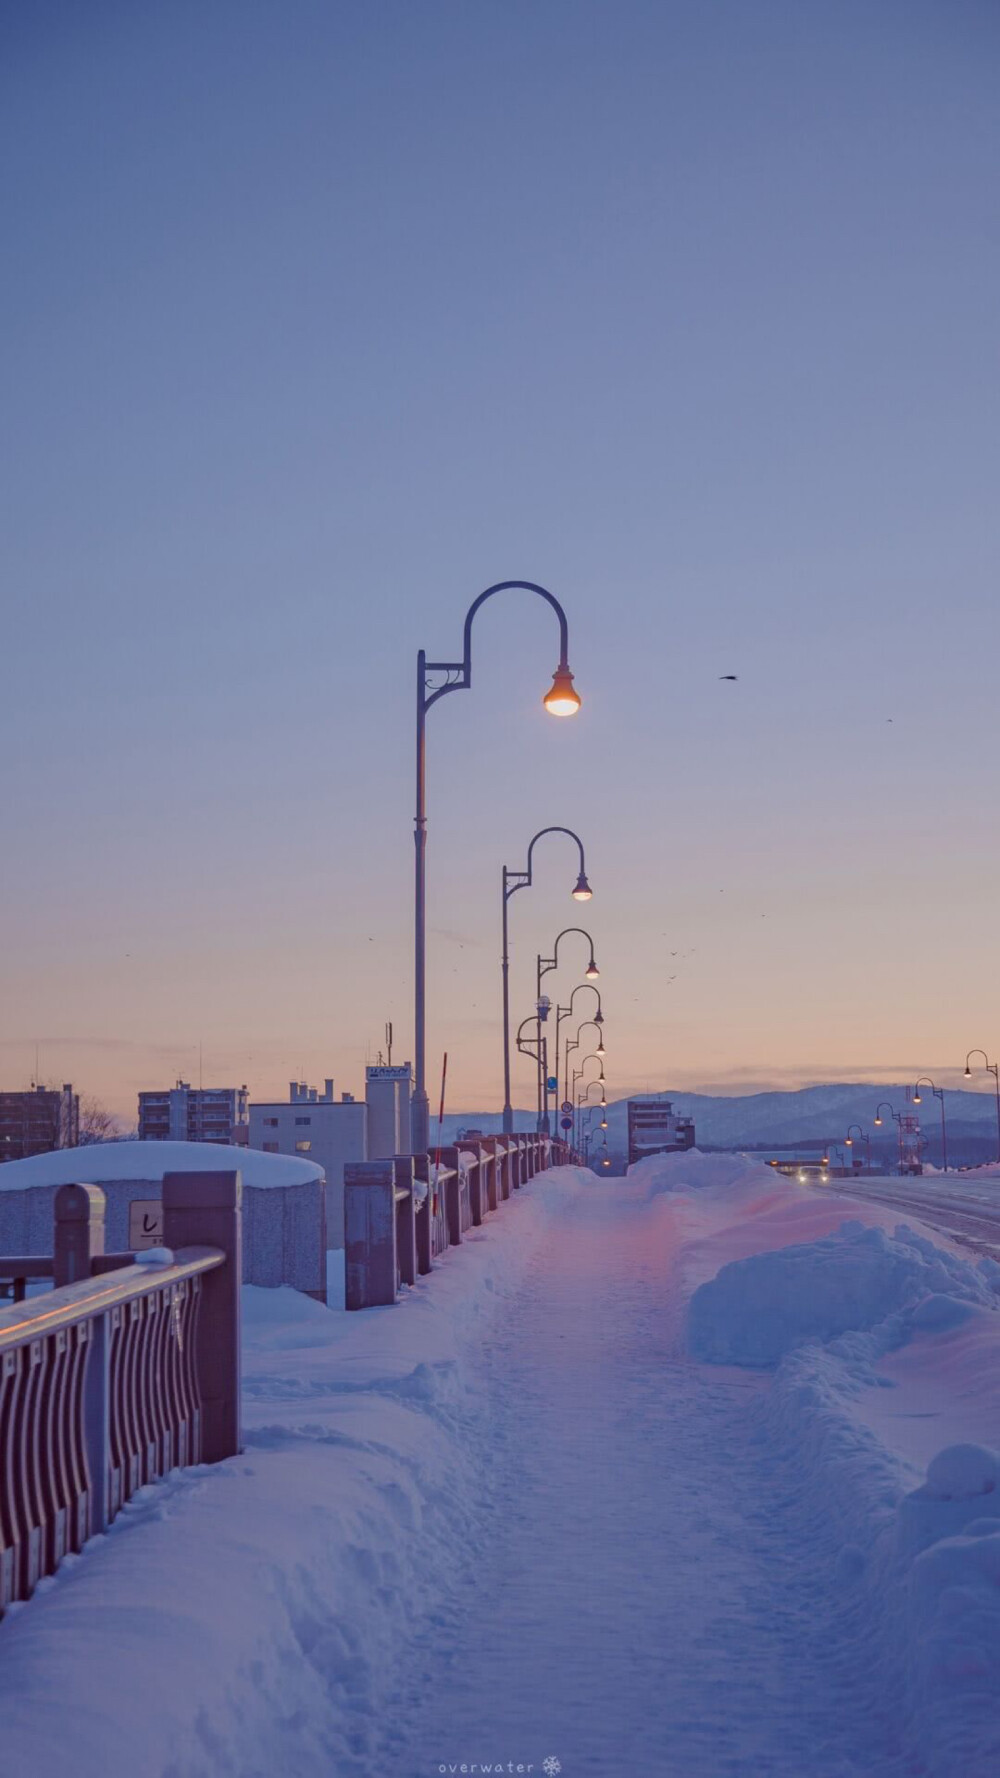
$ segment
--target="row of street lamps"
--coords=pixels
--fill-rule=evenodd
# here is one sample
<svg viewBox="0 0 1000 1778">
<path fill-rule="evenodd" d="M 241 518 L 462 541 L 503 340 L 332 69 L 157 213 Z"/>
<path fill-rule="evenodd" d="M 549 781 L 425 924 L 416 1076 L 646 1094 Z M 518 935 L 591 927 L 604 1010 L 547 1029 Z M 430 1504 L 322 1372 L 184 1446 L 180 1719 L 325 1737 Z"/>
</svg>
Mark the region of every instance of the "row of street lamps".
<svg viewBox="0 0 1000 1778">
<path fill-rule="evenodd" d="M 940 1106 L 943 1171 L 948 1172 L 947 1130 L 944 1097 L 944 1089 L 939 1089 L 930 1077 L 920 1077 L 914 1085 L 912 1104 L 922 1104 L 921 1086 L 930 1087 L 932 1096 L 938 1100 Z M 1000 1165 L 1000 1064 L 989 1062 L 986 1052 L 980 1048 L 968 1051 L 963 1078 L 972 1079 L 971 1059 L 975 1056 L 982 1056 L 984 1068 L 994 1075 L 996 1087 L 997 1135 L 997 1160 Z M 881 1111 L 886 1108 L 897 1123 L 900 1159 L 902 1163 L 902 1127 L 904 1114 L 895 1111 L 888 1101 L 878 1103 L 874 1119 L 875 1126 L 880 1127 L 882 1123 Z M 866 1143 L 868 1166 L 871 1170 L 871 1141 L 860 1125 L 851 1123 L 845 1138 L 846 1147 L 854 1147 L 853 1131 L 857 1130 L 860 1138 Z"/>
<path fill-rule="evenodd" d="M 473 621 L 481 605 L 495 594 L 513 589 L 530 591 L 546 601 L 555 613 L 559 627 L 559 660 L 543 705 L 554 716 L 574 716 L 581 704 L 568 663 L 568 623 L 561 604 L 547 589 L 535 583 L 510 580 L 491 585 L 474 600 L 465 617 L 462 661 L 429 661 L 423 649 L 417 656 L 415 862 L 414 911 L 415 949 L 414 992 L 414 1082 L 411 1112 L 411 1142 L 414 1153 L 426 1153 L 429 1146 L 429 1107 L 426 1072 L 426 716 L 433 705 L 450 692 L 471 687 L 471 638 Z M 552 959 L 538 957 L 536 1013 L 521 1023 L 515 1040 L 519 1051 L 534 1056 L 538 1070 L 538 1129 L 549 1131 L 549 1082 L 547 1038 L 543 1029 L 552 1003 L 541 992 L 542 977 L 557 966 L 560 939 L 575 931 L 588 940 L 590 955 L 585 980 L 573 990 L 568 1007 L 556 1007 L 554 1077 L 558 1089 L 560 1032 L 563 1019 L 571 1016 L 577 992 L 593 985 L 598 973 L 592 939 L 582 928 L 567 928 L 556 937 Z M 503 1132 L 512 1132 L 510 1016 L 509 997 L 509 901 L 518 890 L 532 885 L 533 849 L 538 840 L 550 833 L 564 834 L 578 847 L 579 871 L 571 897 L 580 903 L 592 899 L 581 839 L 569 828 L 554 826 L 541 829 L 530 842 L 524 871 L 502 866 L 502 1002 L 504 1091 Z M 595 1023 L 599 1033 L 598 1057 L 603 1059 L 603 1012 L 597 988 Z M 567 1088 L 564 1101 L 568 1102 L 568 1059 L 570 1050 L 579 1047 L 581 1026 L 575 1043 L 566 1045 Z M 534 1039 L 522 1035 L 533 1021 L 537 1029 Z"/>
</svg>

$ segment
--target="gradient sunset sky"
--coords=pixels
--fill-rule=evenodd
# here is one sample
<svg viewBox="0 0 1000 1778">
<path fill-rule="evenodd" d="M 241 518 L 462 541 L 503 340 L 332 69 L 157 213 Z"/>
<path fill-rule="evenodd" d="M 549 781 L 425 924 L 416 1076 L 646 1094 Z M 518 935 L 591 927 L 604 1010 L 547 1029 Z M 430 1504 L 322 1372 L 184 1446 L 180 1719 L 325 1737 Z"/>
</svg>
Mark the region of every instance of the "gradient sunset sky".
<svg viewBox="0 0 1000 1778">
<path fill-rule="evenodd" d="M 447 1047 L 451 1108 L 499 1107 L 499 878 L 541 826 L 567 824 L 583 836 L 594 901 L 576 906 L 574 850 L 556 838 L 536 848 L 536 886 L 512 902 L 514 1017 L 532 1008 L 535 957 L 564 925 L 590 926 L 602 973 L 611 1093 L 669 1086 L 727 1091 L 958 1070 L 970 1045 L 1000 1046 L 997 580 L 1000 14 L 987 0 L 422 0 L 21 3 L 0 19 L 3 418 L 0 1085 L 62 1079 L 133 1117 L 136 1090 L 199 1077 L 273 1096 L 294 1076 L 357 1092 L 391 1018 L 399 1061 L 410 1055 L 414 653 L 454 659 L 473 596 L 502 577 L 542 581 L 566 604 L 581 715 L 557 722 L 540 705 L 558 655 L 552 614 L 526 592 L 499 596 L 476 619 L 472 690 L 444 700 L 429 715 L 430 1097 Z M 566 944 L 563 997 L 587 960 Z M 515 1099 L 532 1099 L 525 1061 Z"/>
</svg>

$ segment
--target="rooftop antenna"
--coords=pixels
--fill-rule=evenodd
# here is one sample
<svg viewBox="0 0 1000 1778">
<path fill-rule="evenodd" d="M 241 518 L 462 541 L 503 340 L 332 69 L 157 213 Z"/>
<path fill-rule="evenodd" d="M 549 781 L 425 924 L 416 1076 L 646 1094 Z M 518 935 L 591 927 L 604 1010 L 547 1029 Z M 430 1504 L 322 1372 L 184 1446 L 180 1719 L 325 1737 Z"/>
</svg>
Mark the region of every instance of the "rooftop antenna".
<svg viewBox="0 0 1000 1778">
<path fill-rule="evenodd" d="M 199 1044 L 199 1092 L 203 1091 L 203 1062 L 202 1043 L 200 1039 Z"/>
<path fill-rule="evenodd" d="M 385 1032 L 387 1055 L 387 1063 L 391 1068 L 392 1060 L 393 1026 L 391 1022 L 387 1022 L 385 1028 Z"/>
</svg>

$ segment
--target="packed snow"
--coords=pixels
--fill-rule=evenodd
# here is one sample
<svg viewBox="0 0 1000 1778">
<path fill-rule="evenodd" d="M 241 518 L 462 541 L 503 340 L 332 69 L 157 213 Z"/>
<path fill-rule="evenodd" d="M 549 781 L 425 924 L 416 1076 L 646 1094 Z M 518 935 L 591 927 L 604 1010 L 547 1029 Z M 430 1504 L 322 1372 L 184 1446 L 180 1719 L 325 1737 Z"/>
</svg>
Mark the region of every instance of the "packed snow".
<svg viewBox="0 0 1000 1778">
<path fill-rule="evenodd" d="M 390 1309 L 338 1315 L 290 1291 L 245 1290 L 245 1455 L 147 1488 L 110 1529 L 0 1625 L 0 1703 L 5 1761 L 34 1778 L 63 1778 L 70 1753 L 75 1778 L 366 1778 L 560 1766 L 565 1778 L 633 1771 L 692 1778 L 986 1778 L 1000 1769 L 1000 1326 L 996 1269 L 883 1207 L 810 1190 L 738 1157 L 691 1154 L 643 1162 L 626 1181 L 566 1168 L 536 1178 Z"/>
<path fill-rule="evenodd" d="M 116 1180 L 161 1182 L 165 1173 L 213 1170 L 239 1170 L 244 1185 L 259 1188 L 293 1186 L 322 1177 L 322 1167 L 297 1157 L 281 1156 L 240 1146 L 199 1142 L 128 1140 L 118 1142 L 96 1143 L 7 1162 L 0 1167 L 0 1190 L 21 1190 L 39 1186 L 56 1186 L 68 1183 L 95 1184 Z"/>
</svg>

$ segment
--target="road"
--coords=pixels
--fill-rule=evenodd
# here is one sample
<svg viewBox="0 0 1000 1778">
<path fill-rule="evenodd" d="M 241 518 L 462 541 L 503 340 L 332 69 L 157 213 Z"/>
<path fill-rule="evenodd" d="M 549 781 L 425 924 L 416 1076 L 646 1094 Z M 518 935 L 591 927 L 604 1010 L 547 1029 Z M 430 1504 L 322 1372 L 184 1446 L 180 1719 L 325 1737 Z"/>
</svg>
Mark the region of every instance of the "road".
<svg viewBox="0 0 1000 1778">
<path fill-rule="evenodd" d="M 975 1251 L 1000 1261 L 1000 1170 L 979 1170 L 966 1174 L 905 1177 L 876 1175 L 854 1181 L 839 1181 L 828 1188 L 848 1197 L 878 1202 L 915 1217 Z"/>
</svg>

